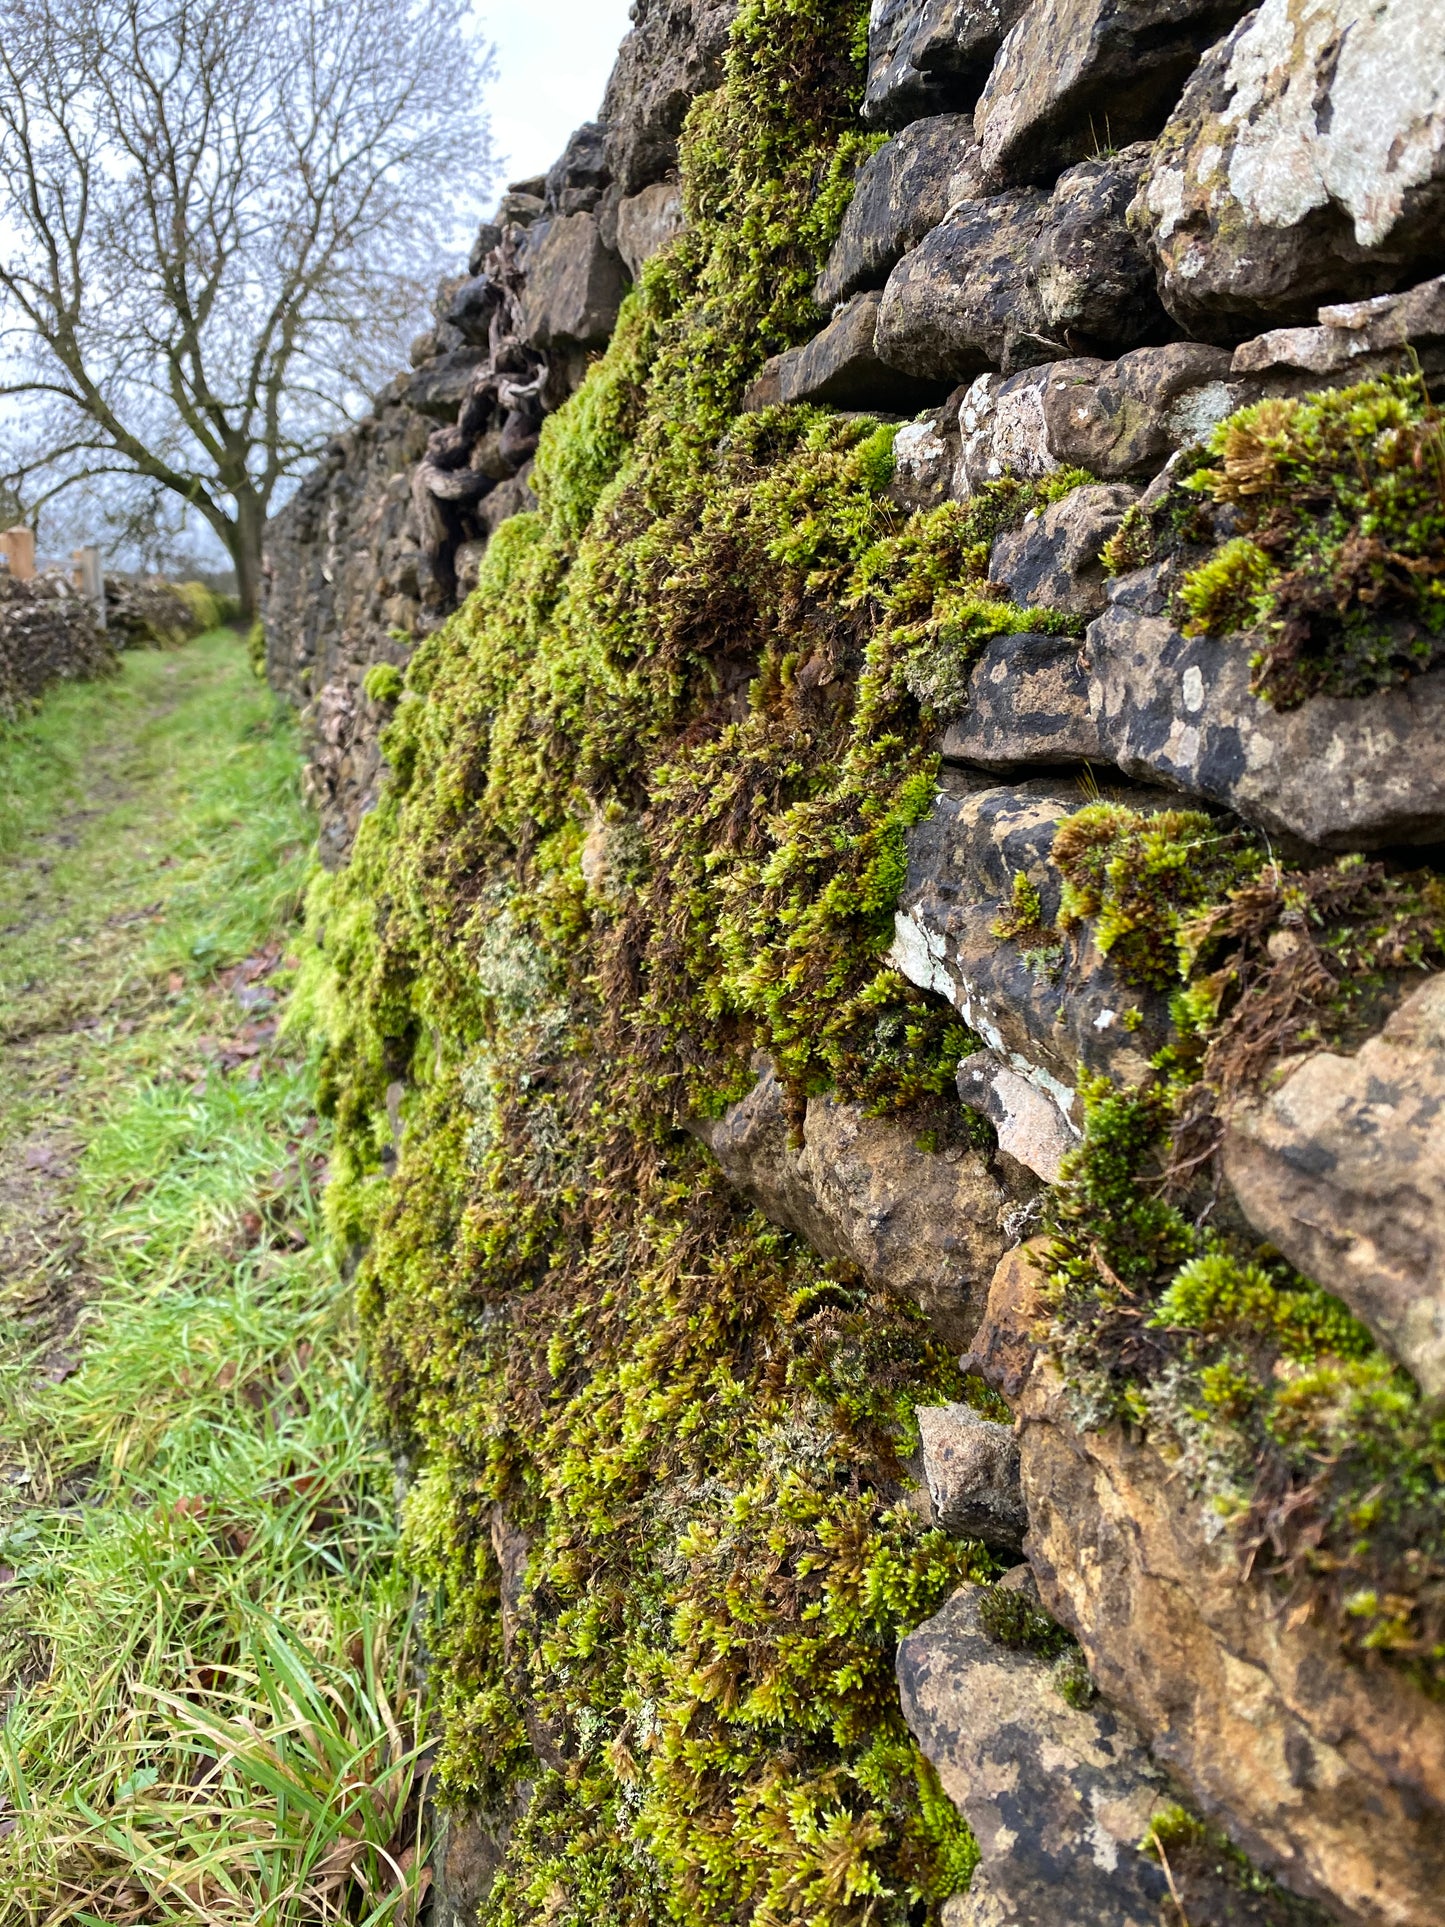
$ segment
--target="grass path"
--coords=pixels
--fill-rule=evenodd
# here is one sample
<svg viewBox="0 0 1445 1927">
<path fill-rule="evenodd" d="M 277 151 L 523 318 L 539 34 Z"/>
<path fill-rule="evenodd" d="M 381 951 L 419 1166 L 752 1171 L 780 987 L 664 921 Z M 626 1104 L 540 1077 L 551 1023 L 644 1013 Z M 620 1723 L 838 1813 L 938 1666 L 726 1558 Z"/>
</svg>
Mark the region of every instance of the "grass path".
<svg viewBox="0 0 1445 1927">
<path fill-rule="evenodd" d="M 286 952 L 311 845 L 292 726 L 250 674 L 241 642 L 220 632 L 177 652 L 130 654 L 117 680 L 58 691 L 29 721 L 0 733 L 0 1711 L 0 1924 L 233 1922 L 262 1927 L 414 1920 L 425 1887 L 413 1607 L 396 1564 L 392 1467 L 367 1427 L 367 1397 L 344 1285 L 327 1263 L 317 1208 L 326 1144 L 312 1112 L 305 1045 L 285 1028 Z"/>
</svg>

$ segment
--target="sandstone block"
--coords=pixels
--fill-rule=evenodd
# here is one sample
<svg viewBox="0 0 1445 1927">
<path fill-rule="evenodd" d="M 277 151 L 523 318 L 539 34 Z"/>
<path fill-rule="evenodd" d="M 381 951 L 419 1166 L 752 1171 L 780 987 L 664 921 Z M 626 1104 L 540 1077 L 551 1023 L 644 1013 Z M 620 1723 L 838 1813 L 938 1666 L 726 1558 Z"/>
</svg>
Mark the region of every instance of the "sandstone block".
<svg viewBox="0 0 1445 1927">
<path fill-rule="evenodd" d="M 801 1148 L 790 1145 L 782 1090 L 769 1066 L 751 1093 L 716 1120 L 700 1121 L 690 1128 L 713 1152 L 728 1179 L 771 1219 L 795 1231 L 823 1256 L 845 1260 L 919 1305 L 949 1342 L 963 1348 L 970 1341 L 983 1311 L 990 1279 L 1008 1240 L 999 1220 L 1009 1200 L 980 1153 L 971 1147 L 922 1152 L 907 1127 L 891 1119 L 865 1117 L 860 1107 L 819 1096 L 808 1100 Z"/>
<path fill-rule="evenodd" d="M 1265 1099 L 1233 1116 L 1225 1139 L 1225 1169 L 1239 1202 L 1256 1229 L 1308 1275 L 1344 1300 L 1431 1396 L 1445 1395 L 1445 975 L 1423 983 L 1352 1059 L 1325 1052 L 1310 1057 Z"/>
<path fill-rule="evenodd" d="M 602 347 L 614 328 L 626 286 L 626 271 L 620 257 L 604 246 L 595 217 L 585 211 L 551 220 L 537 230 L 528 245 L 523 309 L 525 337 L 539 347 Z"/>
<path fill-rule="evenodd" d="M 1125 349 L 1147 336 L 1162 321 L 1148 261 L 1124 219 L 1146 150 L 1135 148 L 1105 160 L 1084 163 L 1062 175 L 1050 196 L 1027 189 L 963 203 L 898 264 L 888 281 L 879 318 L 878 347 L 883 359 L 911 373 L 954 382 L 988 368 L 1016 369 L 1093 348 Z"/>
<path fill-rule="evenodd" d="M 1374 295 L 1440 267 L 1440 226 L 1445 214 L 1445 41 L 1436 0 L 1384 0 L 1364 11 L 1353 0 L 1265 0 L 1204 58 L 1160 138 L 1133 212 L 1157 251 L 1164 305 L 1193 333 L 1231 340 L 1269 322 L 1306 322 L 1319 299 Z"/>
<path fill-rule="evenodd" d="M 936 115 L 914 123 L 870 157 L 859 171 L 853 197 L 814 295 L 821 306 L 829 308 L 861 289 L 882 286 L 897 261 L 960 202 L 981 192 L 981 173 L 969 115 Z"/>
<path fill-rule="evenodd" d="M 1052 1927 L 1158 1927 L 1170 1892 L 1162 1868 L 1138 1850 L 1153 1817 L 1170 1805 L 1170 1790 L 1129 1721 L 1098 1702 L 1082 1710 L 1066 1703 L 1054 1685 L 1048 1661 L 1027 1650 L 991 1640 L 979 1611 L 983 1587 L 965 1586 L 934 1616 L 900 1643 L 897 1666 L 905 1719 L 977 1838 L 982 1861 L 958 1920 Z"/>
<path fill-rule="evenodd" d="M 1032 0 L 1005 39 L 976 107 L 978 132 L 988 173 L 999 181 L 1046 181 L 1061 167 L 1103 147 L 1154 135 L 1202 51 L 1244 11 L 1245 0 Z"/>
<path fill-rule="evenodd" d="M 633 279 L 637 278 L 644 264 L 684 231 L 686 224 L 680 185 L 673 181 L 658 183 L 619 203 L 616 214 L 617 249 Z"/>
<path fill-rule="evenodd" d="M 1019 529 L 1003 534 L 995 542 L 990 556 L 989 577 L 1007 589 L 1011 599 L 1028 607 L 1045 607 L 1091 617 L 1102 612 L 1106 601 L 1106 580 L 1100 554 L 1104 545 L 1117 531 L 1137 492 L 1123 483 L 1081 487 L 1041 512 L 1032 513 Z"/>
<path fill-rule="evenodd" d="M 937 1523 L 953 1535 L 978 1539 L 993 1548 L 1018 1552 L 1027 1524 L 1019 1484 L 1018 1451 L 1011 1427 L 985 1419 L 964 1403 L 917 1409 L 925 1479 Z"/>
<path fill-rule="evenodd" d="M 1008 1252 L 1000 1261 L 990 1285 L 986 1310 L 970 1351 L 961 1360 L 962 1368 L 979 1376 L 1012 1405 L 1027 1385 L 1039 1347 L 1035 1332 L 1044 1314 L 1042 1291 L 1050 1239 L 1037 1238 Z"/>
<path fill-rule="evenodd" d="M 1435 1927 L 1445 1886 L 1445 1710 L 1397 1670 L 1360 1668 L 1343 1658 L 1330 1631 L 1282 1609 L 1263 1583 L 1243 1578 L 1239 1554 L 1176 1472 L 1151 1446 L 1125 1436 L 1121 1428 L 1079 1430 L 1057 1371 L 1040 1359 L 1018 1406 L 1023 1486 L 1029 1514 L 1028 1556 L 1048 1610 L 1079 1637 L 1100 1694 L 1131 1716 L 1159 1761 L 1258 1864 L 1295 1891 L 1325 1904 L 1330 1917 L 1362 1927 Z"/>
<path fill-rule="evenodd" d="M 875 0 L 869 23 L 868 70 L 862 116 L 873 125 L 895 127 L 953 106 L 970 107 L 991 66 L 1003 34 L 1017 17 L 1025 0 Z"/>
<path fill-rule="evenodd" d="M 1276 329 L 1242 344 L 1233 352 L 1232 367 L 1235 374 L 1299 388 L 1348 384 L 1417 363 L 1428 378 L 1445 372 L 1445 275 L 1401 293 L 1321 308 L 1317 326 Z"/>
</svg>

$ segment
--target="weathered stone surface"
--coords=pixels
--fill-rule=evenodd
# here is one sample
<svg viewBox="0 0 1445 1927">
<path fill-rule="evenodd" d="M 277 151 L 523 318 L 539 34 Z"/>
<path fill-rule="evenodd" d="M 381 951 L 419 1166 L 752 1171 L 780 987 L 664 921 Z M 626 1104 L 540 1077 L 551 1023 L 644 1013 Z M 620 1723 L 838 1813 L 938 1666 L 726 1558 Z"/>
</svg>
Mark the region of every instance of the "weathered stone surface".
<svg viewBox="0 0 1445 1927">
<path fill-rule="evenodd" d="M 945 760 L 995 772 L 1108 760 L 1089 706 L 1089 683 L 1079 639 L 1031 633 L 996 637 L 988 645 L 970 675 L 967 708 L 947 729 L 943 749 Z"/>
<path fill-rule="evenodd" d="M 1118 1427 L 1084 1433 L 1073 1422 L 1058 1374 L 1041 1358 L 1020 1402 L 1022 1478 L 1031 1523 L 1026 1548 L 1047 1608 L 1079 1637 L 1100 1694 L 1132 1716 L 1158 1760 L 1261 1866 L 1353 1927 L 1437 1927 L 1445 1884 L 1445 1705 L 1429 1700 L 1402 1672 L 1351 1665 L 1329 1631 L 1279 1607 L 1263 1582 L 1243 1579 L 1239 1556 L 1227 1537 L 1210 1537 L 1204 1505 L 1151 1447 L 1126 1437 Z"/>
<path fill-rule="evenodd" d="M 620 202 L 616 211 L 616 249 L 635 280 L 644 264 L 685 230 L 686 223 L 680 184 L 667 181 L 657 183 Z"/>
<path fill-rule="evenodd" d="M 1029 607 L 1044 607 L 1090 617 L 1101 613 L 1106 603 L 1106 578 L 1100 556 L 1105 543 L 1115 534 L 1136 497 L 1136 491 L 1123 483 L 1080 487 L 1041 512 L 1033 512 L 1018 530 L 1005 533 L 996 540 L 990 555 L 989 578 L 1005 587 L 1013 600 Z"/>
<path fill-rule="evenodd" d="M 452 421 L 470 389 L 473 377 L 487 361 L 487 350 L 482 346 L 464 345 L 440 354 L 425 363 L 404 384 L 400 397 L 403 407 L 441 422 Z"/>
<path fill-rule="evenodd" d="M 1249 636 L 1185 638 L 1169 617 L 1171 578 L 1160 566 L 1112 583 L 1110 607 L 1088 630 L 1085 652 L 1089 684 L 1089 721 L 1080 733 L 1078 759 L 1091 760 L 1094 741 L 1126 775 L 1167 784 L 1230 807 L 1265 830 L 1290 834 L 1322 849 L 1369 850 L 1400 844 L 1431 844 L 1445 839 L 1445 764 L 1436 747 L 1445 737 L 1445 671 L 1437 670 L 1357 700 L 1320 695 L 1282 713 L 1249 692 Z"/>
<path fill-rule="evenodd" d="M 609 174 L 623 195 L 629 196 L 677 171 L 677 139 L 693 98 L 717 86 L 722 76 L 722 60 L 737 0 L 638 0 L 632 12 L 633 27 L 623 40 L 604 98 L 600 118 L 606 130 L 605 159 Z"/>
<path fill-rule="evenodd" d="M 969 115 L 936 115 L 914 123 L 871 156 L 860 170 L 852 199 L 814 295 L 821 306 L 830 307 L 862 289 L 882 286 L 899 259 L 960 202 L 981 192 L 982 176 Z"/>
<path fill-rule="evenodd" d="M 714 1153 L 726 1176 L 770 1218 L 794 1230 L 823 1255 L 855 1263 L 870 1277 L 918 1303 L 942 1334 L 961 1349 L 971 1340 L 984 1307 L 990 1278 L 1008 1240 L 1000 1221 L 1009 1199 L 979 1151 L 961 1145 L 939 1152 L 922 1152 L 907 1127 L 887 1118 L 866 1118 L 859 1106 L 817 1096 L 808 1102 L 801 1147 L 790 1146 L 783 1094 L 771 1068 L 765 1069 L 753 1091 L 717 1120 L 697 1122 L 692 1128 Z"/>
<path fill-rule="evenodd" d="M 938 400 L 944 383 L 908 374 L 880 360 L 875 344 L 881 295 L 875 290 L 854 296 L 815 339 L 779 356 L 768 372 L 777 387 L 768 383 L 747 395 L 744 407 L 766 406 L 774 399 L 787 403 L 813 402 L 854 409 L 873 408 L 883 412 L 910 413 Z"/>
<path fill-rule="evenodd" d="M 599 122 L 587 122 L 573 132 L 563 152 L 546 177 L 545 203 L 548 214 L 566 216 L 594 210 L 610 180 L 605 153 L 605 130 Z"/>
<path fill-rule="evenodd" d="M 991 67 L 1002 37 L 1018 15 L 1025 0 L 874 0 L 869 26 L 868 72 L 863 109 L 864 120 L 879 126 L 898 126 L 950 107 L 970 107 Z"/>
<path fill-rule="evenodd" d="M 1045 181 L 1065 165 L 1101 148 L 1157 134 L 1179 89 L 1208 45 L 1244 11 L 1245 0 L 1032 0 L 1005 39 L 976 107 L 977 129 L 987 170 L 998 181 Z"/>
<path fill-rule="evenodd" d="M 1382 0 L 1365 10 L 1352 0 L 1266 0 L 1202 61 L 1160 139 L 1134 213 L 1153 236 L 1165 305 L 1190 332 L 1233 339 L 1271 321 L 1305 321 L 1319 299 L 1373 295 L 1440 268 L 1440 228 L 1445 215 L 1445 45 L 1437 0 Z"/>
<path fill-rule="evenodd" d="M 986 1049 L 969 1054 L 960 1064 L 955 1079 L 961 1102 L 996 1126 L 999 1148 L 1047 1183 L 1056 1183 L 1059 1177 L 1064 1155 L 1078 1143 L 1078 1135 L 1054 1096 L 1014 1068 L 995 1051 Z"/>
<path fill-rule="evenodd" d="M 1044 1314 L 1042 1290 L 1050 1240 L 1041 1236 L 1011 1250 L 1001 1259 L 990 1284 L 986 1310 L 969 1352 L 960 1360 L 963 1370 L 977 1374 L 1012 1406 L 1027 1385 L 1040 1345 L 1035 1333 Z"/>
<path fill-rule="evenodd" d="M 940 1612 L 900 1642 L 897 1667 L 905 1718 L 978 1840 L 982 1860 L 961 1919 L 1044 1927 L 1159 1927 L 1170 1889 L 1162 1869 L 1137 1849 L 1152 1820 L 1171 1803 L 1170 1790 L 1128 1721 L 1098 1702 L 1082 1710 L 1066 1704 L 1054 1684 L 1048 1662 L 1029 1651 L 990 1640 L 979 1611 L 983 1588 L 965 1585 Z"/>
<path fill-rule="evenodd" d="M 1145 1075 L 1149 1056 L 1167 1036 L 1167 1012 L 1161 999 L 1124 986 L 1081 928 L 1070 933 L 1056 956 L 1044 959 L 997 935 L 995 927 L 1009 912 L 1015 877 L 1022 873 L 1038 888 L 1043 916 L 1052 923 L 1060 903 L 1061 879 L 1047 859 L 1058 823 L 1084 806 L 1085 794 L 1074 782 L 1041 780 L 973 790 L 960 797 L 940 792 L 931 815 L 908 834 L 909 870 L 897 913 L 890 961 L 911 981 L 948 998 L 1001 1064 L 1053 1103 L 1071 1134 L 1077 1132 L 1076 1079 L 1080 1064 L 1134 1084 Z M 1137 807 L 1160 807 L 1161 792 L 1138 792 Z M 1125 1028 L 1121 1013 L 1138 1009 L 1137 1029 Z M 1019 1133 L 1039 1127 L 1020 1115 Z M 961 1075 L 960 1093 L 972 1101 Z"/>
<path fill-rule="evenodd" d="M 1027 1524 L 1020 1488 L 1018 1449 L 1011 1427 L 985 1419 L 965 1403 L 917 1409 L 925 1479 L 937 1524 L 956 1536 L 976 1538 L 993 1548 L 1018 1552 Z"/>
<path fill-rule="evenodd" d="M 535 231 L 527 250 L 527 276 L 523 312 L 527 340 L 544 349 L 555 346 L 601 347 L 611 335 L 626 288 L 626 271 L 620 256 L 605 247 L 594 215 L 580 212 L 555 219 Z"/>
<path fill-rule="evenodd" d="M 1429 379 L 1445 373 L 1445 275 L 1401 293 L 1321 308 L 1317 326 L 1276 329 L 1239 345 L 1231 363 L 1235 374 L 1268 381 L 1273 390 L 1283 380 L 1300 388 L 1356 382 L 1416 364 Z"/>
<path fill-rule="evenodd" d="M 1084 356 L 1053 362 L 1010 376 L 982 375 L 972 384 L 960 408 L 961 460 L 954 491 L 962 497 L 1008 472 L 1033 479 L 1070 465 L 1084 468 L 1106 481 L 1152 476 L 1177 449 L 1205 438 L 1220 420 L 1258 395 L 1258 388 L 1243 378 L 1232 378 L 1228 351 L 1196 343 L 1174 343 L 1134 349 L 1111 363 Z"/>
<path fill-rule="evenodd" d="M 1353 1059 L 1322 1052 L 1307 1059 L 1261 1102 L 1236 1112 L 1225 1136 L 1225 1171 L 1240 1204 L 1257 1230 L 1308 1275 L 1345 1301 L 1431 1396 L 1445 1395 L 1445 975 L 1420 985 Z"/>
<path fill-rule="evenodd" d="M 1015 369 L 1077 352 L 1125 349 L 1147 336 L 1162 321 L 1150 268 L 1124 217 L 1146 151 L 1138 147 L 1108 159 L 1084 163 L 1062 175 L 1051 196 L 1027 189 L 964 203 L 899 263 L 888 280 L 879 317 L 878 348 L 884 360 L 912 374 L 954 382 L 989 368 Z"/>
<path fill-rule="evenodd" d="M 958 457 L 957 437 L 946 431 L 956 423 L 956 409 L 951 416 L 946 404 L 942 416 L 901 425 L 893 441 L 894 475 L 888 491 L 890 498 L 911 509 L 937 506 L 948 498 Z"/>
</svg>

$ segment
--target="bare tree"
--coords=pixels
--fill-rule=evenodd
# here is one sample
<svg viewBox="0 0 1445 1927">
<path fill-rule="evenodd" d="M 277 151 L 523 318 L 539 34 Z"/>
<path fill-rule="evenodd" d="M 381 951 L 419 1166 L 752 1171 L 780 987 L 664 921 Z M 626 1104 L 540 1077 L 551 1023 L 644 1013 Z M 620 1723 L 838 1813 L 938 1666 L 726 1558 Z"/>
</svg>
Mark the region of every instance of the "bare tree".
<svg viewBox="0 0 1445 1927">
<path fill-rule="evenodd" d="M 130 478 L 131 489 L 171 491 L 206 519 L 234 560 L 244 610 L 256 608 L 263 527 L 271 507 L 393 367 L 431 276 L 491 179 L 490 153 L 481 99 L 491 57 L 468 33 L 469 0 L 0 0 L 0 336 L 8 350 L 0 388 L 5 479 L 36 508 L 59 491 L 102 474 Z"/>
</svg>

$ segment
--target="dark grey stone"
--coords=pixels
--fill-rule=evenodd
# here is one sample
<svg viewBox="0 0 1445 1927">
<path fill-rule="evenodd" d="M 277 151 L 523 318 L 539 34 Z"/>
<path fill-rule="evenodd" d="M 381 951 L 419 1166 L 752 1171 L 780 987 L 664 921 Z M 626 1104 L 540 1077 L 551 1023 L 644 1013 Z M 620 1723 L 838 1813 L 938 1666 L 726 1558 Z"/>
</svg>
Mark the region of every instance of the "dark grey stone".
<svg viewBox="0 0 1445 1927">
<path fill-rule="evenodd" d="M 1086 645 L 1090 718 L 1105 755 L 1127 775 L 1168 784 L 1192 795 L 1227 805 L 1251 823 L 1328 850 L 1370 850 L 1401 844 L 1434 844 L 1445 838 L 1445 669 L 1361 698 L 1315 697 L 1283 713 L 1250 693 L 1250 636 L 1184 637 L 1168 615 L 1173 578 L 1161 566 L 1121 579 L 1111 587 L 1110 608 L 1089 627 Z"/>
<path fill-rule="evenodd" d="M 969 677 L 967 709 L 947 730 L 942 751 L 947 760 L 998 773 L 1107 760 L 1089 708 L 1089 680 L 1082 662 L 1082 644 L 1077 637 L 1024 634 L 993 638 Z"/>
<path fill-rule="evenodd" d="M 874 409 L 885 412 L 911 413 L 941 399 L 942 383 L 914 377 L 880 361 L 875 344 L 880 295 L 875 291 L 855 296 L 817 337 L 777 358 L 775 395 L 784 404 L 811 402 L 853 409 Z M 744 405 L 767 405 L 750 399 Z"/>
<path fill-rule="evenodd" d="M 486 348 L 462 345 L 423 364 L 406 382 L 400 397 L 404 406 L 420 414 L 444 421 L 453 421 L 459 408 L 469 391 L 473 376 L 488 360 Z"/>
<path fill-rule="evenodd" d="M 1162 128 L 1178 92 L 1206 48 L 1245 11 L 1249 0 L 1032 0 L 1005 39 L 976 105 L 976 127 L 988 173 L 999 183 L 1047 182 L 1064 166 L 1105 149 L 1153 136 Z"/>
<path fill-rule="evenodd" d="M 863 108 L 864 119 L 877 126 L 900 127 L 923 116 L 951 108 L 971 106 L 992 64 L 1002 37 L 1022 9 L 1023 0 L 875 0 L 869 24 L 868 71 Z"/>
<path fill-rule="evenodd" d="M 605 165 L 621 194 L 629 196 L 677 171 L 679 133 L 694 97 L 719 85 L 728 35 L 737 9 L 737 0 L 635 0 L 632 28 L 623 40 L 606 92 L 600 117 L 605 129 Z"/>
<path fill-rule="evenodd" d="M 982 175 L 968 115 L 937 115 L 914 123 L 870 157 L 859 171 L 853 198 L 814 294 L 820 305 L 829 308 L 863 288 L 882 287 L 895 264 L 931 229 L 942 222 L 956 203 L 979 194 Z"/>
<path fill-rule="evenodd" d="M 523 302 L 524 330 L 527 340 L 543 350 L 559 346 L 602 347 L 611 335 L 627 285 L 626 269 L 620 257 L 604 246 L 594 215 L 583 212 L 554 219 L 533 234 L 526 255 L 526 288 Z"/>
<path fill-rule="evenodd" d="M 998 367 L 1006 372 L 1082 352 L 1127 349 L 1163 324 L 1147 256 L 1124 219 L 1144 157 L 1137 148 L 1103 161 L 1086 162 L 1062 175 L 1051 195 L 1024 189 L 965 203 L 900 261 L 888 280 L 880 313 L 878 343 L 883 358 L 908 373 L 955 381 Z"/>
<path fill-rule="evenodd" d="M 547 214 L 565 216 L 594 210 L 610 180 L 605 154 L 605 130 L 599 122 L 587 122 L 572 134 L 562 155 L 549 171 L 546 180 L 545 201 Z"/>
<path fill-rule="evenodd" d="M 1138 1850 L 1152 1820 L 1172 1803 L 1171 1791 L 1132 1724 L 1099 1700 L 1082 1709 L 1064 1701 L 1049 1661 L 1024 1647 L 1003 1645 L 988 1637 L 981 1609 L 986 1588 L 969 1585 L 956 1592 L 943 1609 L 900 1643 L 897 1668 L 904 1717 L 978 1841 L 981 1859 L 966 1901 L 952 1903 L 953 1919 L 999 1927 L 1160 1927 L 1170 1889 L 1162 1867 Z"/>
<path fill-rule="evenodd" d="M 1019 529 L 1002 534 L 995 542 L 990 557 L 989 577 L 1007 589 L 1011 599 L 1028 607 L 1049 608 L 1084 617 L 1101 614 L 1106 602 L 1106 578 L 1100 552 L 1119 527 L 1137 492 L 1125 483 L 1082 486 L 1041 512 L 1032 513 Z"/>
</svg>

